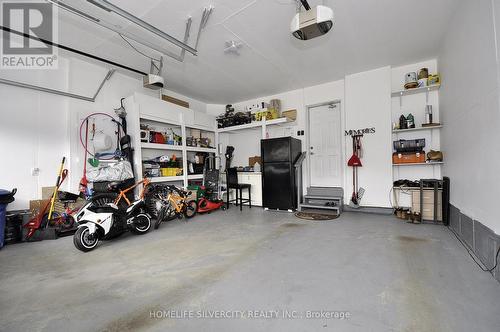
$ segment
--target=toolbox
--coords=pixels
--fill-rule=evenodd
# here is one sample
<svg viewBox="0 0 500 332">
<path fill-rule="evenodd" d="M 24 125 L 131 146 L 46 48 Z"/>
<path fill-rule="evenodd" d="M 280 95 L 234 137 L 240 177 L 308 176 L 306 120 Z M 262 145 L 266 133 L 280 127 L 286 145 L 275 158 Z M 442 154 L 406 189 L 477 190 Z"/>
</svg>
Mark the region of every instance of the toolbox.
<svg viewBox="0 0 500 332">
<path fill-rule="evenodd" d="M 393 164 L 399 164 L 420 163 L 425 163 L 425 152 L 423 151 L 421 152 L 413 152 L 397 153 L 393 153 Z"/>
<path fill-rule="evenodd" d="M 402 140 L 394 141 L 393 144 L 394 149 L 397 153 L 412 152 L 422 152 L 425 146 L 425 139 L 416 139 L 408 140 L 400 139 Z"/>
</svg>

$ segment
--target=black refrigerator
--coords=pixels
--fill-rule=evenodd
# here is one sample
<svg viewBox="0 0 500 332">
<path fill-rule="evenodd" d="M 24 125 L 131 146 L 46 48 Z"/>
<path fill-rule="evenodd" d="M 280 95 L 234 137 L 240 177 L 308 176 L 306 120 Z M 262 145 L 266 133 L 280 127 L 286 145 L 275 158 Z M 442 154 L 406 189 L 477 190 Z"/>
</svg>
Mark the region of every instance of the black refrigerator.
<svg viewBox="0 0 500 332">
<path fill-rule="evenodd" d="M 261 140 L 262 178 L 263 207 L 271 209 L 290 210 L 295 210 L 297 207 L 297 181 L 295 172 L 294 163 L 301 154 L 301 141 L 291 137 L 281 137 L 283 138 L 265 139 Z"/>
</svg>

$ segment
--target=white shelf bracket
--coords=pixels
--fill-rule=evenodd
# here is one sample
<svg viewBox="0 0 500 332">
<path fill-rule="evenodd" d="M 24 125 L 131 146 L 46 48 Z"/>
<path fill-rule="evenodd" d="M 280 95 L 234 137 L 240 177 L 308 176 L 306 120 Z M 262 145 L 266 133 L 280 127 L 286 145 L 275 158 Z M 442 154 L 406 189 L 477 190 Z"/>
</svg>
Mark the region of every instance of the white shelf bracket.
<svg viewBox="0 0 500 332">
<path fill-rule="evenodd" d="M 262 139 L 266 139 L 267 133 L 266 118 L 267 117 L 263 116 L 261 121 L 262 123 Z"/>
</svg>

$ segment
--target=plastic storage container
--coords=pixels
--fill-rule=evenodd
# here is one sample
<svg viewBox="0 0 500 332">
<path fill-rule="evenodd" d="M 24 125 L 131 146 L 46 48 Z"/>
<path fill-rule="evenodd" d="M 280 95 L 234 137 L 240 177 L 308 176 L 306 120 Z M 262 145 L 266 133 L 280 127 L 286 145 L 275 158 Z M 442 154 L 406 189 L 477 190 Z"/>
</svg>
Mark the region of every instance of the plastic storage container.
<svg viewBox="0 0 500 332">
<path fill-rule="evenodd" d="M 14 189 L 11 191 L 0 189 L 0 249 L 3 247 L 4 243 L 4 237 L 6 218 L 6 209 L 8 204 L 14 201 L 14 196 L 18 189 Z"/>
</svg>

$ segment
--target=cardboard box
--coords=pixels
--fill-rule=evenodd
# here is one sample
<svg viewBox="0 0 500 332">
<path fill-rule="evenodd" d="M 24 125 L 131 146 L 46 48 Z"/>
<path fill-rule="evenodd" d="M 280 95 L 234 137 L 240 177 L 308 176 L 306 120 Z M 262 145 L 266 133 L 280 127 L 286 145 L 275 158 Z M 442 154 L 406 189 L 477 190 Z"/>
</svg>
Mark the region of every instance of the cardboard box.
<svg viewBox="0 0 500 332">
<path fill-rule="evenodd" d="M 282 117 L 286 117 L 287 119 L 291 121 L 295 121 L 297 118 L 297 110 L 293 109 L 292 110 L 282 111 Z"/>
<path fill-rule="evenodd" d="M 41 192 L 41 198 L 44 199 L 48 199 L 52 198 L 53 193 L 55 189 L 55 186 L 52 186 L 48 187 L 42 187 Z"/>
<path fill-rule="evenodd" d="M 31 200 L 29 206 L 31 218 L 37 216 L 50 201 L 50 199 L 43 199 L 41 200 Z M 62 213 L 65 211 L 64 206 L 61 202 L 56 201 L 54 205 L 54 211 L 58 213 Z M 48 206 L 46 213 L 48 213 L 49 208 Z"/>
<path fill-rule="evenodd" d="M 31 200 L 29 203 L 30 216 L 32 218 L 38 215 L 46 205 L 50 202 L 50 198 L 46 199 L 36 200 Z M 74 203 L 68 203 L 68 209 L 72 210 L 81 208 L 86 202 L 86 200 L 82 198 L 78 198 Z M 54 211 L 60 214 L 66 211 L 64 204 L 60 201 L 56 200 L 54 204 Z M 48 206 L 46 213 L 48 213 L 49 208 Z"/>
<path fill-rule="evenodd" d="M 262 161 L 260 156 L 253 156 L 255 157 L 250 157 L 249 160 L 249 166 L 253 167 L 257 161 L 262 167 Z"/>
</svg>

